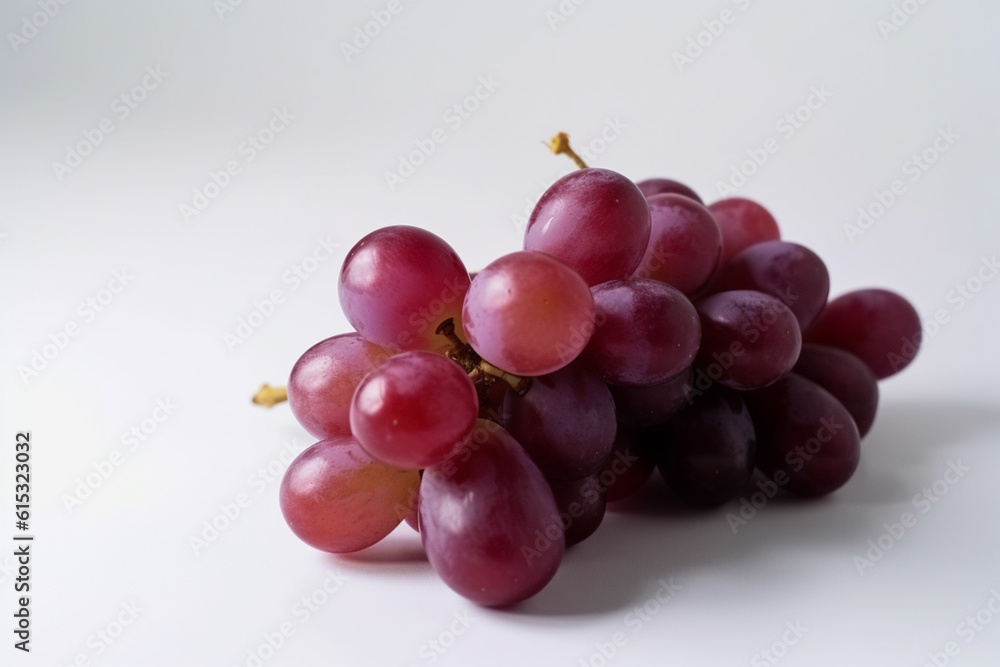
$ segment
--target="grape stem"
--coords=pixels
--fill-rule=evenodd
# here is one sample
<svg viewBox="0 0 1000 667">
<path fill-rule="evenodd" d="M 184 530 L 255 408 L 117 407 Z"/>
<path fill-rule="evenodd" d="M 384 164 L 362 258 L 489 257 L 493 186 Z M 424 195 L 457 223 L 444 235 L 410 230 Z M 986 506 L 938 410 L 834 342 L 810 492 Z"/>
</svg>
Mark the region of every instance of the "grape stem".
<svg viewBox="0 0 1000 667">
<path fill-rule="evenodd" d="M 455 331 L 455 326 L 453 318 L 448 318 L 437 327 L 436 333 L 445 336 L 453 347 L 447 352 L 447 356 L 461 366 L 474 382 L 478 390 L 483 391 L 487 389 L 498 381 L 505 381 L 514 392 L 521 396 L 527 393 L 531 385 L 531 378 L 525 378 L 511 374 L 491 364 L 478 355 L 471 346 L 460 339 Z"/>
<path fill-rule="evenodd" d="M 571 148 L 568 134 L 564 132 L 558 132 L 550 141 L 548 145 L 549 149 L 556 155 L 563 154 L 567 155 L 581 169 L 585 169 L 589 167 L 578 154 Z"/>
<path fill-rule="evenodd" d="M 257 393 L 252 399 L 252 403 L 270 408 L 278 404 L 288 400 L 287 389 L 282 386 L 275 387 L 265 383 L 261 387 Z"/>
</svg>

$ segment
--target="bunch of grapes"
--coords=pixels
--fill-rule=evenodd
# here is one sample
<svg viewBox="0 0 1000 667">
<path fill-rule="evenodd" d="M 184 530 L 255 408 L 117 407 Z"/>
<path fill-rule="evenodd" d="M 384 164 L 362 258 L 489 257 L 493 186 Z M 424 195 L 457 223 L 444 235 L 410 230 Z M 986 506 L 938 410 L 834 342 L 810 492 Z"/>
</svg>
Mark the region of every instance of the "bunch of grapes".
<svg viewBox="0 0 1000 667">
<path fill-rule="evenodd" d="M 607 503 L 633 495 L 658 468 L 671 494 L 696 506 L 719 506 L 743 493 L 757 470 L 786 492 L 804 497 L 831 493 L 846 483 L 859 464 L 860 439 L 871 429 L 878 400 L 877 382 L 909 365 L 919 347 L 921 326 L 916 310 L 899 295 L 878 288 L 853 291 L 828 302 L 829 274 L 820 257 L 802 245 L 782 240 L 773 215 L 752 200 L 731 197 L 706 206 L 695 192 L 679 182 L 659 178 L 636 183 L 617 172 L 582 166 L 554 183 L 542 196 L 528 220 L 523 249 L 498 258 L 473 276 L 445 240 L 408 225 L 382 228 L 361 239 L 348 254 L 339 277 L 339 301 L 355 331 L 323 340 L 305 352 L 292 369 L 286 395 L 296 419 L 319 440 L 289 466 L 280 489 L 281 511 L 294 534 L 317 549 L 340 554 L 375 545 L 405 520 L 419 532 L 431 566 L 453 590 L 487 607 L 513 604 L 537 593 L 552 579 L 568 546 L 584 540 L 599 528 Z M 572 154 L 564 135 L 557 135 L 552 149 Z"/>
</svg>

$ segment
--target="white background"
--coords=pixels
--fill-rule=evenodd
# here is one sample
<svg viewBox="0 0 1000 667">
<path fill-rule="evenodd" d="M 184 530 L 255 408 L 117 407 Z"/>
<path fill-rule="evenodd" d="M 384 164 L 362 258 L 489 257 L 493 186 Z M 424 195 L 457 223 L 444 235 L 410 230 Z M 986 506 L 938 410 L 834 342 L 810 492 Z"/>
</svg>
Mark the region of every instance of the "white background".
<svg viewBox="0 0 1000 667">
<path fill-rule="evenodd" d="M 386 3 L 245 0 L 228 13 L 207 0 L 148 3 L 102 0 L 69 2 L 47 19 L 36 1 L 7 0 L 0 10 L 0 302 L 2 306 L 0 541 L 13 545 L 13 443 L 18 429 L 33 435 L 32 653 L 13 650 L 13 546 L 0 547 L 0 665 L 252 665 L 266 634 L 293 629 L 265 665 L 772 665 L 760 652 L 774 645 L 783 665 L 921 665 L 954 641 L 952 665 L 994 665 L 1000 650 L 1000 623 L 986 605 L 1000 590 L 998 336 L 1000 280 L 976 284 L 977 270 L 1000 250 L 997 183 L 1000 5 L 987 1 L 906 2 L 913 14 L 896 32 L 884 32 L 894 8 L 889 0 L 642 2 L 595 0 L 580 5 L 552 2 L 440 3 L 403 0 L 389 25 L 349 60 L 342 50 Z M 335 296 L 339 265 L 350 246 L 374 227 L 416 224 L 447 238 L 473 269 L 521 246 L 518 221 L 549 182 L 572 166 L 540 145 L 558 130 L 566 130 L 595 163 L 635 177 L 666 176 L 686 181 L 711 201 L 751 150 L 773 137 L 780 147 L 738 190 L 771 208 L 787 237 L 818 250 L 831 268 L 834 295 L 860 286 L 885 286 L 909 297 L 925 319 L 944 313 L 911 369 L 882 384 L 882 405 L 856 477 L 835 495 L 812 503 L 776 498 L 734 533 L 725 517 L 738 503 L 704 514 L 672 508 L 610 514 L 594 538 L 570 551 L 554 581 L 534 599 L 509 612 L 480 609 L 452 593 L 429 569 L 416 534 L 404 525 L 384 543 L 352 558 L 329 557 L 298 542 L 280 519 L 276 480 L 257 472 L 312 443 L 284 406 L 265 412 L 248 401 L 262 381 L 282 383 L 299 353 L 322 338 L 349 329 Z M 438 127 L 447 138 L 405 181 L 390 190 L 385 176 Z M 897 178 L 906 190 L 864 233 L 850 238 L 844 229 Z M 241 170 L 204 210 L 186 220 L 181 211 L 231 159 Z M 959 138 L 915 181 L 904 164 L 949 128 Z M 251 162 L 240 144 L 269 124 L 275 108 L 295 116 Z M 805 102 L 814 86 L 832 94 L 791 137 L 775 124 Z M 196 550 L 190 541 L 243 493 L 246 506 L 208 546 Z M 282 303 L 239 345 L 225 341 L 274 289 Z M 688 64 L 674 61 L 724 9 L 733 21 Z M 114 128 L 68 173 L 56 165 L 104 121 Z M 86 499 L 68 507 L 66 499 L 117 450 L 121 461 Z M 314 254 L 320 237 L 340 245 L 301 285 L 287 273 Z M 944 477 L 951 461 L 969 469 L 933 505 L 913 499 Z M 497 86 L 460 125 L 446 111 L 475 93 L 481 77 Z M 671 576 L 681 591 L 640 622 L 635 614 Z M 120 98 L 142 84 L 148 67 L 163 72 L 126 116 Z M 908 510 L 918 522 L 897 539 L 882 534 Z M 891 548 L 868 568 L 857 564 L 879 537 Z M 323 589 L 337 588 L 306 616 L 299 600 Z M 143 422 L 151 433 L 133 449 L 122 436 Z M 125 604 L 142 610 L 121 634 L 116 624 Z M 131 277 L 120 293 L 103 292 L 117 270 Z M 177 405 L 163 423 L 151 422 L 158 400 Z M 619 631 L 625 639 L 608 661 L 600 653 Z M 969 300 L 953 290 L 969 281 L 981 289 Z M 467 631 L 451 636 L 455 615 L 467 614 Z M 984 608 L 980 630 L 958 625 Z M 104 299 L 101 312 L 90 312 L 86 299 Z M 75 324 L 79 335 L 62 340 L 58 333 Z"/>
</svg>

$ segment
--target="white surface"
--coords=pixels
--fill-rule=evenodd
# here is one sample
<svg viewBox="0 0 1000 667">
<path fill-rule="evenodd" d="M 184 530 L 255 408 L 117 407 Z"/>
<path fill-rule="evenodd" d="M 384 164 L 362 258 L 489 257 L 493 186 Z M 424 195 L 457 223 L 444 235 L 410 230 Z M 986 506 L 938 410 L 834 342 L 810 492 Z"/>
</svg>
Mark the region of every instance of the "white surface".
<svg viewBox="0 0 1000 667">
<path fill-rule="evenodd" d="M 125 665 L 254 665 L 248 654 L 286 622 L 294 632 L 263 665 L 601 665 L 599 646 L 622 632 L 627 640 L 608 665 L 771 665 L 759 652 L 782 640 L 788 622 L 808 629 L 779 662 L 783 665 L 921 665 L 954 640 L 957 665 L 994 665 L 1000 650 L 1000 617 L 970 636 L 960 624 L 1000 591 L 998 487 L 1000 281 L 987 282 L 971 301 L 951 292 L 999 250 L 997 174 L 1000 48 L 995 38 L 1000 6 L 984 1 L 928 2 L 887 40 L 877 27 L 894 12 L 891 1 L 633 3 L 585 2 L 553 29 L 546 15 L 560 3 L 400 3 L 402 11 L 349 63 L 339 47 L 386 2 L 243 2 L 220 20 L 211 0 L 159 3 L 69 2 L 15 53 L 8 36 L 0 48 L 2 359 L 0 490 L 0 612 L 11 624 L 14 432 L 33 434 L 33 651 L 24 656 L 5 629 L 0 661 L 3 665 Z M 349 328 L 336 303 L 336 277 L 344 252 L 365 233 L 384 224 L 414 223 L 444 236 L 474 268 L 521 244 L 514 219 L 570 163 L 549 155 L 539 142 L 565 129 L 582 149 L 610 124 L 624 128 L 593 162 L 641 178 L 659 175 L 684 179 L 711 200 L 733 166 L 772 136 L 780 148 L 740 191 L 773 209 L 787 237 L 817 249 L 832 271 L 834 293 L 872 284 L 901 291 L 929 318 L 940 308 L 949 317 L 908 371 L 882 385 L 882 407 L 855 480 L 820 502 L 772 501 L 734 535 L 725 518 L 739 503 L 713 513 L 614 514 L 591 540 L 572 550 L 550 587 L 516 611 L 496 612 L 469 605 L 435 578 L 406 526 L 370 552 L 351 558 L 327 557 L 297 542 L 281 521 L 274 482 L 255 476 L 289 444 L 295 451 L 312 443 L 286 410 L 260 411 L 247 401 L 261 381 L 282 382 L 296 357 L 313 342 Z M 907 189 L 877 223 L 850 244 L 843 227 L 897 178 Z M 447 138 L 413 175 L 391 192 L 383 174 L 438 127 Z M 204 212 L 185 224 L 178 209 L 232 159 L 242 170 Z M 679 72 L 672 56 L 726 8 L 735 20 L 692 65 Z M 78 167 L 59 181 L 52 166 L 104 118 L 115 128 Z M 908 510 L 918 519 L 863 576 L 853 560 Z M 116 449 L 124 460 L 82 505 L 69 512 L 62 498 Z M 230 350 L 224 338 L 275 288 L 285 299 L 246 342 Z M 211 545 L 196 554 L 188 541 L 241 493 L 251 503 Z M 37 376 L 23 382 L 17 369 L 70 322 L 81 330 Z M 960 138 L 914 183 L 903 164 L 949 126 Z M 791 138 L 775 122 L 805 101 L 815 85 L 833 94 Z M 251 163 L 240 142 L 267 125 L 276 107 L 295 117 Z M 945 475 L 951 460 L 970 469 L 924 514 L 912 499 Z M 286 274 L 328 237 L 340 247 L 300 286 Z M 133 452 L 122 435 L 152 416 L 160 398 L 178 406 Z M 445 112 L 475 91 L 482 77 L 500 84 L 459 127 Z M 92 319 L 79 304 L 100 294 L 119 269 L 135 277 Z M 167 74 L 128 115 L 113 101 L 142 83 L 147 66 Z M 2 33 L 20 30 L 39 5 L 10 0 L 0 10 Z M 134 601 L 142 612 L 110 646 L 96 636 Z M 345 577 L 324 605 L 306 615 L 298 601 L 322 588 L 331 571 Z M 671 576 L 682 590 L 645 620 L 635 614 Z M 441 655 L 428 642 L 448 640 L 457 614 L 467 614 L 468 629 Z"/>
</svg>

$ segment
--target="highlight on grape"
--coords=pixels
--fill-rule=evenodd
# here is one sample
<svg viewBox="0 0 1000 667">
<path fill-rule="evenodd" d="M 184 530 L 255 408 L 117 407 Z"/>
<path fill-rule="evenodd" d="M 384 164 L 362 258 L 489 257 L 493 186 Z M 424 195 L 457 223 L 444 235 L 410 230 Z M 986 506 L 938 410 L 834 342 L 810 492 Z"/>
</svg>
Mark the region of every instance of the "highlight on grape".
<svg viewBox="0 0 1000 667">
<path fill-rule="evenodd" d="M 849 481 L 859 465 L 863 438 L 874 424 L 880 381 L 906 368 L 917 354 L 922 324 L 911 303 L 893 291 L 869 287 L 830 298 L 830 276 L 824 261 L 809 248 L 784 239 L 772 213 L 750 198 L 730 197 L 706 205 L 695 191 L 675 179 L 655 178 L 637 182 L 613 170 L 589 167 L 562 132 L 548 146 L 573 160 L 578 169 L 559 178 L 540 196 L 525 224 L 523 245 L 471 274 L 455 250 L 434 233 L 411 226 L 383 227 L 360 238 L 344 259 L 337 288 L 342 309 L 354 331 L 318 341 L 293 365 L 286 388 L 264 386 L 253 401 L 269 407 L 287 399 L 294 417 L 319 441 L 294 458 L 284 475 L 279 494 L 282 514 L 294 534 L 318 550 L 345 554 L 379 543 L 404 521 L 418 532 L 431 567 L 453 591 L 483 606 L 504 607 L 529 599 L 546 587 L 573 546 L 598 532 L 608 504 L 635 497 L 658 469 L 668 491 L 643 494 L 707 509 L 743 503 L 726 517 L 734 534 L 777 494 L 810 497 L 834 493 Z M 609 660 L 624 643 L 614 640 L 591 660 Z M 911 341 L 904 358 L 895 354 L 901 340 Z"/>
</svg>

